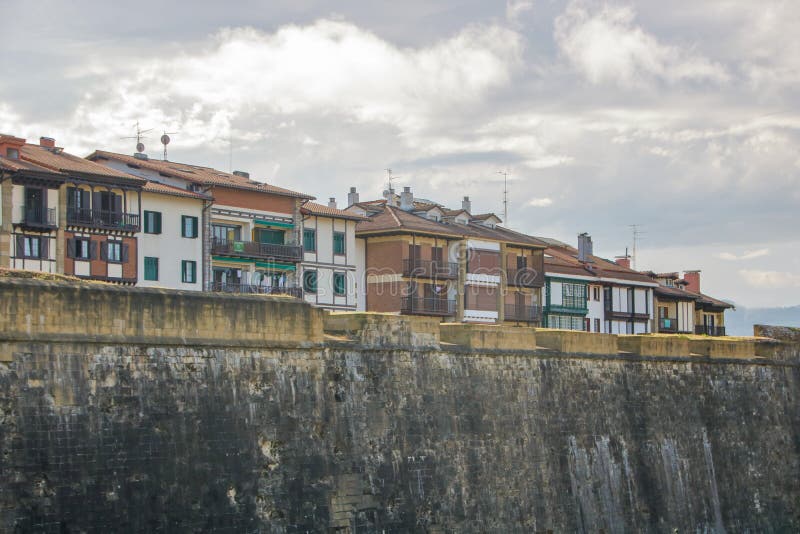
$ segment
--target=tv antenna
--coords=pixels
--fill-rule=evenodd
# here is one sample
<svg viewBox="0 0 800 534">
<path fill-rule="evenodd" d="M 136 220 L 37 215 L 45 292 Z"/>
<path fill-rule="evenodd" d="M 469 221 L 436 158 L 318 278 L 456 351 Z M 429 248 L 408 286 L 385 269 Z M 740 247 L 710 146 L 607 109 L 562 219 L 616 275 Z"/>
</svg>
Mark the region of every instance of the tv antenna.
<svg viewBox="0 0 800 534">
<path fill-rule="evenodd" d="M 628 225 L 632 230 L 633 245 L 632 254 L 632 269 L 636 270 L 637 260 L 637 252 L 638 244 L 641 238 L 645 233 L 640 230 L 641 224 L 632 224 Z"/>
<path fill-rule="evenodd" d="M 171 140 L 169 136 L 179 133 L 177 132 L 169 132 L 163 131 L 163 135 L 161 136 L 160 140 L 163 146 L 163 160 L 167 162 L 167 146 Z"/>
<path fill-rule="evenodd" d="M 509 227 L 508 218 L 508 192 L 507 181 L 508 173 L 505 171 L 498 171 L 497 173 L 504 176 L 503 202 L 503 211 L 504 215 L 503 220 L 505 227 Z"/>
<path fill-rule="evenodd" d="M 397 178 L 397 176 L 393 176 L 392 171 L 392 169 L 388 168 L 384 169 L 386 170 L 388 175 L 387 182 L 387 187 L 389 191 L 393 191 L 393 187 L 392 182 L 393 179 Z"/>
<path fill-rule="evenodd" d="M 142 135 L 153 130 L 151 128 L 143 130 L 140 127 L 138 120 L 135 125 L 136 132 L 135 136 L 124 137 L 120 139 L 136 139 L 136 151 L 139 153 L 143 153 L 145 149 L 144 144 L 140 141 L 148 136 Z"/>
</svg>

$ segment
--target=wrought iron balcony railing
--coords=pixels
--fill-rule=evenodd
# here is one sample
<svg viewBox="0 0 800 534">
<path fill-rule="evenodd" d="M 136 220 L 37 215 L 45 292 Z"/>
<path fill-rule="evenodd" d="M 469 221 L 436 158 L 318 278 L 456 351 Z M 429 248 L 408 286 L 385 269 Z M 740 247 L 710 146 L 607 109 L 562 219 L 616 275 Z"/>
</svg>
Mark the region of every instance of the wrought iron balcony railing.
<svg viewBox="0 0 800 534">
<path fill-rule="evenodd" d="M 124 230 L 127 231 L 138 231 L 140 226 L 139 215 L 130 213 L 83 208 L 68 208 L 67 213 L 67 222 L 73 225 L 77 225 L 95 228 Z"/>
<path fill-rule="evenodd" d="M 458 276 L 458 263 L 433 260 L 409 259 L 403 259 L 403 275 L 410 277 L 432 278 L 439 279 L 456 279 Z"/>
<path fill-rule="evenodd" d="M 661 317 L 659 320 L 659 332 L 678 332 L 678 322 L 676 318 Z"/>
<path fill-rule="evenodd" d="M 512 304 L 505 304 L 505 321 L 511 321 L 533 323 L 540 323 L 542 319 L 542 306 L 527 306 Z"/>
<path fill-rule="evenodd" d="M 293 245 L 268 244 L 250 241 L 242 241 L 221 239 L 215 238 L 212 242 L 211 250 L 213 254 L 271 259 L 292 262 L 298 262 L 302 260 L 302 247 Z"/>
<path fill-rule="evenodd" d="M 401 308 L 401 313 L 412 315 L 423 315 L 450 316 L 455 314 L 455 300 L 451 300 L 439 298 L 403 297 Z"/>
<path fill-rule="evenodd" d="M 717 326 L 699 325 L 695 325 L 695 333 L 699 335 L 720 336 L 725 336 L 726 334 L 724 326 Z"/>
<path fill-rule="evenodd" d="M 56 208 L 44 208 L 40 206 L 23 206 L 21 209 L 21 224 L 31 227 L 51 227 L 55 228 L 57 225 Z"/>
</svg>

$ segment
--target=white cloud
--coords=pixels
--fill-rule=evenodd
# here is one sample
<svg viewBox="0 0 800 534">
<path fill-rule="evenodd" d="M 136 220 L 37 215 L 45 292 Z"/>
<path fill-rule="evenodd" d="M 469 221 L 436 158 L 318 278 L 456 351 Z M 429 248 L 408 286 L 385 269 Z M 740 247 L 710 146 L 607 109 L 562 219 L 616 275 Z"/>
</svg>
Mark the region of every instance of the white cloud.
<svg viewBox="0 0 800 534">
<path fill-rule="evenodd" d="M 506 17 L 509 22 L 513 24 L 519 24 L 521 18 L 524 14 L 533 10 L 534 4 L 533 0 L 508 0 L 506 3 Z"/>
<path fill-rule="evenodd" d="M 562 52 L 577 69 L 594 84 L 609 83 L 630 86 L 642 85 L 653 79 L 659 79 L 672 84 L 687 80 L 706 80 L 719 83 L 727 81 L 729 76 L 724 67 L 704 57 L 675 46 L 666 45 L 634 23 L 635 14 L 632 8 L 606 5 L 597 11 L 592 12 L 581 3 L 573 1 L 555 22 L 555 39 Z"/>
<path fill-rule="evenodd" d="M 796 287 L 800 287 L 800 274 L 785 272 L 766 270 L 739 270 L 740 276 L 745 279 L 746 283 L 753 287 L 767 289 L 780 289 Z"/>
<path fill-rule="evenodd" d="M 735 261 L 748 260 L 757 258 L 769 255 L 769 248 L 763 248 L 757 250 L 747 251 L 743 254 L 738 256 L 734 254 L 728 252 L 724 252 L 717 254 L 718 258 L 728 261 Z"/>
<path fill-rule="evenodd" d="M 553 203 L 553 199 L 546 197 L 541 198 L 534 198 L 528 201 L 527 205 L 534 207 L 550 207 Z"/>
<path fill-rule="evenodd" d="M 306 113 L 321 116 L 338 115 L 345 121 L 386 124 L 398 128 L 402 135 L 413 135 L 435 123 L 439 114 L 463 113 L 479 102 L 490 90 L 507 84 L 515 68 L 521 64 L 522 36 L 498 25 L 473 25 L 426 48 L 400 48 L 353 24 L 331 20 L 320 20 L 308 26 L 285 26 L 270 34 L 251 28 L 231 28 L 220 31 L 208 43 L 168 59 L 146 59 L 121 67 L 127 70 L 110 75 L 104 93 L 86 94 L 71 121 L 109 136 L 127 133 L 128 124 L 140 120 L 181 130 L 184 144 L 205 145 L 228 136 L 238 118 L 262 114 L 288 118 L 274 121 L 276 125 L 260 124 L 263 129 L 292 125 L 288 117 Z"/>
</svg>

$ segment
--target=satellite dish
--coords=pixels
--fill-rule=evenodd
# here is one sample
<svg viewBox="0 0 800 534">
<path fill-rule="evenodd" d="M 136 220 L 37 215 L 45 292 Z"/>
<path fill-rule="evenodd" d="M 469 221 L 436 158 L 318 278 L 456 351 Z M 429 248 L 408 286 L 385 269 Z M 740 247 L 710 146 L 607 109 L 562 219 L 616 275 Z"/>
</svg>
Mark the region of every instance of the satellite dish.
<svg viewBox="0 0 800 534">
<path fill-rule="evenodd" d="M 170 139 L 169 135 L 165 134 L 161 136 L 160 140 L 163 145 L 168 145 L 170 141 Z"/>
<path fill-rule="evenodd" d="M 144 152 L 145 148 L 144 144 L 140 142 L 138 144 L 137 142 L 136 148 L 137 152 L 142 153 Z"/>
</svg>

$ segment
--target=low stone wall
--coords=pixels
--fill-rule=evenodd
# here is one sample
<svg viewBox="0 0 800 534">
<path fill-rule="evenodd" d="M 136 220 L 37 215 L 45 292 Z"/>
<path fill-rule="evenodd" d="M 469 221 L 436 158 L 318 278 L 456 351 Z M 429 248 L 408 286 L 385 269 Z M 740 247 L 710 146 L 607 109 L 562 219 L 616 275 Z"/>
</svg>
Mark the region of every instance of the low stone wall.
<svg viewBox="0 0 800 534">
<path fill-rule="evenodd" d="M 528 327 L 521 327 L 456 323 L 444 323 L 440 325 L 440 341 L 468 348 L 478 350 L 533 351 L 537 349 L 535 329 Z"/>
<path fill-rule="evenodd" d="M 2 341 L 19 340 L 44 341 L 93 340 L 99 342 L 152 343 L 155 339 L 160 345 L 211 346 L 315 346 L 323 341 L 323 311 L 299 300 L 286 297 L 262 296 L 239 296 L 234 298 L 219 294 L 144 288 L 133 288 L 104 284 L 58 282 L 18 279 L 0 279 L 0 329 Z"/>
<path fill-rule="evenodd" d="M 438 349 L 440 342 L 439 320 L 433 317 L 415 316 L 407 316 L 384 313 L 360 312 L 335 312 L 324 315 L 324 330 L 329 334 L 345 336 L 350 340 L 368 347 L 386 347 L 421 348 Z"/>
<path fill-rule="evenodd" d="M 590 333 L 586 332 L 550 329 L 536 329 L 536 339 L 539 346 L 549 349 L 570 354 L 593 354 L 616 355 L 618 351 L 617 336 L 609 334 Z"/>
<path fill-rule="evenodd" d="M 663 335 L 659 336 L 633 335 L 617 335 L 617 341 L 619 350 L 639 355 L 646 356 L 687 357 L 690 355 L 689 339 L 682 336 L 669 336 Z"/>
<path fill-rule="evenodd" d="M 731 339 L 708 337 L 706 338 L 693 338 L 689 340 L 689 349 L 694 354 L 706 357 L 719 358 L 737 358 L 751 359 L 756 357 L 755 340 Z"/>
</svg>

